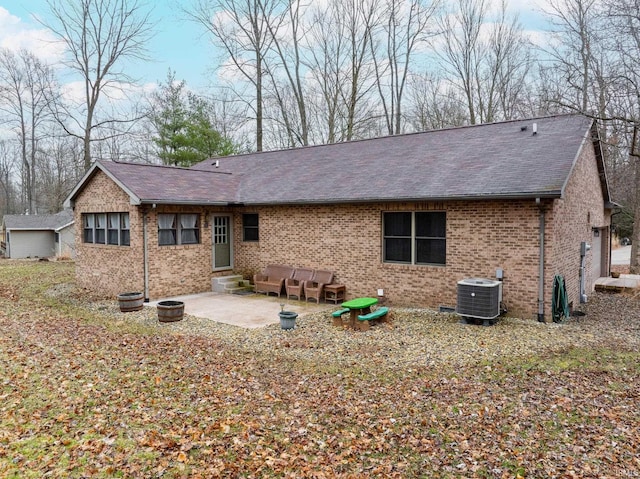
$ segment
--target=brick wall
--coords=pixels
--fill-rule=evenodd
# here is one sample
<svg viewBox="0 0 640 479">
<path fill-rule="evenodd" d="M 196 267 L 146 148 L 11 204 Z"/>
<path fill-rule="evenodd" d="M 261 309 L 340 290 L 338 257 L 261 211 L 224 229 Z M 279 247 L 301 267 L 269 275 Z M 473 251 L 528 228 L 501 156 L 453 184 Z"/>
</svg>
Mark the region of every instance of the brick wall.
<svg viewBox="0 0 640 479">
<path fill-rule="evenodd" d="M 154 299 L 211 290 L 211 276 L 231 274 L 232 270 L 212 271 L 212 251 L 211 214 L 231 214 L 233 233 L 233 271 L 249 279 L 268 264 L 277 263 L 331 270 L 336 274 L 335 281 L 347 285 L 347 297 L 374 296 L 381 287 L 392 305 L 455 306 L 458 280 L 471 277 L 495 278 L 496 268 L 504 269 L 503 298 L 511 314 L 536 319 L 538 308 L 539 208 L 534 199 L 504 201 L 380 203 L 361 205 L 264 206 L 237 208 L 131 206 L 127 195 L 102 172 L 98 172 L 77 198 L 75 211 L 77 251 L 77 273 L 79 285 L 112 294 L 130 290 L 142 290 L 144 285 L 143 252 L 143 216 L 147 218 L 149 270 L 149 298 Z M 570 299 L 578 304 L 579 242 L 593 240 L 592 227 L 604 227 L 607 237 L 602 241 L 608 245 L 609 216 L 602 209 L 602 198 L 593 149 L 588 145 L 577 161 L 562 200 L 542 200 L 547 218 L 545 236 L 545 315 L 549 320 L 553 275 L 559 273 L 565 275 Z M 445 211 L 447 215 L 447 266 L 418 266 L 382 263 L 382 213 L 386 211 Z M 131 247 L 86 244 L 82 243 L 81 212 L 114 212 L 129 211 L 131 224 Z M 158 246 L 157 213 L 199 213 L 201 228 L 201 243 L 196 245 Z M 242 241 L 242 213 L 259 213 L 259 242 Z"/>
<path fill-rule="evenodd" d="M 165 297 L 211 291 L 211 277 L 231 274 L 231 269 L 213 272 L 212 251 L 212 236 L 211 217 L 212 213 L 229 214 L 228 210 L 221 208 L 212 209 L 203 207 L 185 206 L 180 207 L 159 205 L 156 209 L 149 210 L 147 214 L 148 220 L 149 285 L 150 297 L 156 299 Z M 200 231 L 201 236 L 199 244 L 163 246 L 158 245 L 158 229 L 157 216 L 161 213 L 199 213 Z"/>
<path fill-rule="evenodd" d="M 123 292 L 143 291 L 144 287 L 142 241 L 142 219 L 137 208 L 131 205 L 129 196 L 102 172 L 98 171 L 76 198 L 74 210 L 76 255 L 76 273 L 78 285 L 91 290 L 102 293 L 107 297 L 116 295 Z M 83 225 L 81 213 L 106 213 L 108 212 L 129 212 L 130 222 L 130 246 L 100 245 L 83 243 Z"/>
<path fill-rule="evenodd" d="M 584 241 L 592 245 L 594 241 L 601 241 L 601 252 L 605 267 L 600 275 L 607 276 L 609 272 L 605 269 L 608 264 L 610 237 L 610 211 L 603 210 L 603 196 L 593 147 L 590 143 L 585 145 L 574 166 L 573 172 L 566 185 L 563 199 L 555 201 L 552 208 L 547 208 L 548 220 L 549 246 L 545 272 L 545 298 L 550 301 L 552 293 L 553 276 L 558 273 L 564 276 L 570 302 L 575 306 L 579 305 L 580 259 L 580 243 Z M 593 290 L 595 279 L 591 273 L 594 268 L 593 250 L 586 254 L 586 271 L 585 282 L 587 295 Z M 595 238 L 593 228 L 599 229 L 599 236 Z"/>
<path fill-rule="evenodd" d="M 381 287 L 392 304 L 437 307 L 441 305 L 456 306 L 457 281 L 470 277 L 495 277 L 496 267 L 505 271 L 504 298 L 509 308 L 528 316 L 533 316 L 537 304 L 538 232 L 538 211 L 534 200 L 509 202 L 387 203 L 359 205 L 263 207 L 246 210 L 260 214 L 260 242 L 254 243 L 236 242 L 236 270 L 248 277 L 271 262 L 333 270 L 336 274 L 336 281 L 347 285 L 347 297 L 374 296 Z M 447 266 L 418 266 L 382 263 L 382 211 L 426 211 L 447 212 Z"/>
</svg>

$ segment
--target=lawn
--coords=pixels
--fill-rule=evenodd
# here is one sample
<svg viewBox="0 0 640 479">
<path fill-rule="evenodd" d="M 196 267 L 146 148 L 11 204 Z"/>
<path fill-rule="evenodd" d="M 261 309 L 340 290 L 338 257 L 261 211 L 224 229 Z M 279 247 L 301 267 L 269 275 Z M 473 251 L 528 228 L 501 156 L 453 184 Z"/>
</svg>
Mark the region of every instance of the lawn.
<svg viewBox="0 0 640 479">
<path fill-rule="evenodd" d="M 73 262 L 20 262 L 0 259 L 0 477 L 18 478 L 65 477 L 205 478 L 214 477 L 284 477 L 567 478 L 607 478 L 640 477 L 640 356 L 634 342 L 618 344 L 606 339 L 530 355 L 505 356 L 463 365 L 423 364 L 418 359 L 412 367 L 391 367 L 376 354 L 342 364 L 314 360 L 313 353 L 293 362 L 284 347 L 253 349 L 215 337 L 171 333 L 114 319 L 89 305 L 93 299 L 70 286 L 68 295 L 53 295 L 49 292 L 73 284 Z M 598 315 L 587 313 L 586 321 L 624 325 L 629 336 L 640 334 L 639 296 L 610 295 L 598 298 Z"/>
</svg>

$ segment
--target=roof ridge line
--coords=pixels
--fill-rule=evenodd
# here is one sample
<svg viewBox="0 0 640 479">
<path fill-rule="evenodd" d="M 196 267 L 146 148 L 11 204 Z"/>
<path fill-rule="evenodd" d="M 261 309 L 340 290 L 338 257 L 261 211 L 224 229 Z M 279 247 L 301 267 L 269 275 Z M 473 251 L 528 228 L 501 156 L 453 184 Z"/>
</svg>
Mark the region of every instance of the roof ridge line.
<svg viewBox="0 0 640 479">
<path fill-rule="evenodd" d="M 525 118 L 495 121 L 488 123 L 479 123 L 471 125 L 463 125 L 419 131 L 397 134 L 392 134 L 367 138 L 361 138 L 331 143 L 325 143 L 309 145 L 302 145 L 285 148 L 281 148 L 272 150 L 248 152 L 230 155 L 226 157 L 212 157 L 197 163 L 187 169 L 196 169 L 195 166 L 216 159 L 228 158 L 229 159 L 245 157 L 265 153 L 274 153 L 287 152 L 293 150 L 301 150 L 342 145 L 346 144 L 364 142 L 375 140 L 406 137 L 438 132 L 444 132 L 486 126 L 539 120 L 573 116 L 587 116 L 578 112 L 569 112 L 567 113 L 559 113 Z M 198 171 L 212 171 L 207 169 L 202 170 L 198 169 Z"/>
</svg>

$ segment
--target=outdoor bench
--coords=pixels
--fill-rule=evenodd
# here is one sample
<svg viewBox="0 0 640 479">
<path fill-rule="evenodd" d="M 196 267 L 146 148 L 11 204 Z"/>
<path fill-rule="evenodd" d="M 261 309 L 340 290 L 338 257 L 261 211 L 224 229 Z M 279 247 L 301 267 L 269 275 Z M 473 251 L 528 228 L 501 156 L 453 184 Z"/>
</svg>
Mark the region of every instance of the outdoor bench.
<svg viewBox="0 0 640 479">
<path fill-rule="evenodd" d="M 342 315 L 345 314 L 350 313 L 350 310 L 347 308 L 345 308 L 332 312 L 333 320 L 333 325 L 336 326 L 342 326 Z"/>
<path fill-rule="evenodd" d="M 341 309 L 333 312 L 332 315 L 335 318 L 341 317 L 342 315 L 350 312 L 351 311 L 347 308 L 343 309 Z"/>
<path fill-rule="evenodd" d="M 363 315 L 358 315 L 358 319 L 361 321 L 367 321 L 380 318 L 384 316 L 388 313 L 388 307 L 381 307 L 370 313 Z"/>
<path fill-rule="evenodd" d="M 387 307 L 381 307 L 370 313 L 363 315 L 357 315 L 360 322 L 360 329 L 365 330 L 369 329 L 369 321 L 385 317 L 387 315 L 389 308 Z"/>
</svg>

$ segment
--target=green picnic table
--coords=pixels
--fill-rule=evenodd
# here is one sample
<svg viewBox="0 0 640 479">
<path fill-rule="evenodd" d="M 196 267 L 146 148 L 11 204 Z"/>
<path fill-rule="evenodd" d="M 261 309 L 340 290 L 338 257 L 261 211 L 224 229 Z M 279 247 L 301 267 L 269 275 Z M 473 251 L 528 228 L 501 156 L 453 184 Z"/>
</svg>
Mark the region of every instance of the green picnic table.
<svg viewBox="0 0 640 479">
<path fill-rule="evenodd" d="M 341 307 L 349 309 L 350 313 L 349 324 L 352 329 L 356 329 L 357 325 L 357 316 L 360 314 L 367 314 L 371 312 L 370 307 L 378 303 L 378 298 L 364 297 L 362 298 L 356 298 L 348 301 L 341 304 Z"/>
</svg>

